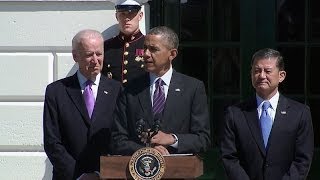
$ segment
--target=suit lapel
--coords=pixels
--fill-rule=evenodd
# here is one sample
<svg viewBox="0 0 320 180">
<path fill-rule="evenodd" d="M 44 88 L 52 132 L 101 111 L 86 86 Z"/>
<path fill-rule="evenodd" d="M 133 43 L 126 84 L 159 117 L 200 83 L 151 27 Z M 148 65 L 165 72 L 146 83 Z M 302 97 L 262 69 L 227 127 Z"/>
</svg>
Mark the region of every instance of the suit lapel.
<svg viewBox="0 0 320 180">
<path fill-rule="evenodd" d="M 70 78 L 70 80 L 66 88 L 66 90 L 72 100 L 74 104 L 77 108 L 82 116 L 85 120 L 87 124 L 90 124 L 90 119 L 85 105 L 78 79 L 76 73 Z"/>
<path fill-rule="evenodd" d="M 140 102 L 142 113 L 143 111 L 144 118 L 146 118 L 150 126 L 153 124 L 153 113 L 151 108 L 152 106 L 151 100 L 150 87 L 150 82 L 149 75 L 147 72 L 147 75 L 143 77 L 143 80 L 138 82 L 142 83 L 141 85 L 137 85 L 137 87 L 143 87 L 142 91 L 138 94 L 139 104 Z M 139 117 L 137 118 L 142 118 L 140 117 Z"/>
<path fill-rule="evenodd" d="M 261 129 L 258 116 L 257 109 L 256 99 L 255 98 L 251 98 L 248 103 L 247 106 L 243 112 L 245 116 L 250 130 L 252 135 L 256 142 L 260 150 L 264 156 L 266 155 L 266 151 L 264 145 L 262 136 L 261 131 Z"/>
<path fill-rule="evenodd" d="M 270 147 L 272 147 L 272 143 L 275 142 L 279 142 L 279 140 L 275 138 L 280 137 L 282 137 L 279 135 L 283 128 L 288 126 L 285 124 L 289 123 L 286 121 L 287 111 L 288 105 L 287 100 L 284 96 L 280 95 L 277 107 L 276 113 L 270 134 L 267 146 Z"/>
<path fill-rule="evenodd" d="M 184 88 L 183 83 L 180 77 L 177 72 L 173 69 L 172 79 L 171 77 L 170 85 L 168 90 L 168 94 L 166 99 L 165 106 L 163 111 L 163 115 L 161 119 L 162 121 L 163 129 L 166 129 L 165 125 L 170 123 L 165 122 L 165 121 L 170 114 L 175 112 L 172 112 L 172 110 L 175 109 L 174 107 L 179 105 L 177 99 L 180 99 L 180 97 L 183 93 Z M 143 81 L 139 81 L 143 83 L 140 87 L 144 87 L 144 88 L 138 95 L 139 101 L 141 105 L 144 115 L 147 119 L 150 125 L 154 124 L 153 120 L 153 116 L 151 99 L 150 88 L 150 84 L 149 73 L 144 79 Z M 139 87 L 138 84 L 137 87 Z"/>
<path fill-rule="evenodd" d="M 101 76 L 98 88 L 96 101 L 95 104 L 91 119 L 92 122 L 94 122 L 97 116 L 98 117 L 99 117 L 99 113 L 103 111 L 101 110 L 104 108 L 109 108 L 108 104 L 105 103 L 108 102 L 112 102 L 110 94 L 114 93 L 111 85 L 109 85 L 109 81 L 103 76 Z"/>
<path fill-rule="evenodd" d="M 168 129 L 164 126 L 168 125 L 172 125 L 172 122 L 166 122 L 166 120 L 168 120 L 171 113 L 178 113 L 176 112 L 172 112 L 172 110 L 176 109 L 175 107 L 179 106 L 179 98 L 180 100 L 184 90 L 184 87 L 183 82 L 181 78 L 178 73 L 174 70 L 173 71 L 172 76 L 170 81 L 170 85 L 169 87 L 167 96 L 164 109 L 163 112 L 163 116 L 162 121 L 163 129 Z"/>
</svg>

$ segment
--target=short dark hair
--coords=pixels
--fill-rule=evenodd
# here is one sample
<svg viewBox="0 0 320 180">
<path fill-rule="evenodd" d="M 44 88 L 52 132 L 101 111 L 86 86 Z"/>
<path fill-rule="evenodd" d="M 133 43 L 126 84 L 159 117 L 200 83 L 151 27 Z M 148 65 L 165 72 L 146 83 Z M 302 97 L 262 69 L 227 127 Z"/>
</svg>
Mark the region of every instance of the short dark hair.
<svg viewBox="0 0 320 180">
<path fill-rule="evenodd" d="M 163 26 L 160 26 L 153 28 L 146 34 L 151 35 L 159 35 L 165 40 L 167 45 L 169 49 L 178 49 L 179 43 L 178 35 L 171 29 L 169 27 Z"/>
<path fill-rule="evenodd" d="M 277 59 L 277 63 L 276 65 L 281 71 L 285 69 L 284 61 L 282 56 L 281 55 L 279 51 L 269 48 L 263 48 L 265 49 L 261 49 L 254 53 L 254 55 L 252 57 L 251 66 L 253 66 L 253 63 L 257 60 L 259 60 L 269 58 L 275 58 Z"/>
</svg>

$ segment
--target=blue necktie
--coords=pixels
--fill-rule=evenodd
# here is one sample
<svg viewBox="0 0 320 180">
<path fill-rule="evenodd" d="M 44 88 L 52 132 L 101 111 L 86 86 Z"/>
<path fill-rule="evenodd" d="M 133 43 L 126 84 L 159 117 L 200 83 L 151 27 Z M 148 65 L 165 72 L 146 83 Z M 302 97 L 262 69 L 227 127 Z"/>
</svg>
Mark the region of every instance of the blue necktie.
<svg viewBox="0 0 320 180">
<path fill-rule="evenodd" d="M 160 77 L 156 82 L 155 85 L 155 89 L 153 97 L 153 105 L 152 110 L 153 108 L 153 112 L 154 116 L 156 114 L 162 113 L 163 109 L 164 109 L 165 99 L 164 86 L 163 88 L 164 82 Z"/>
<path fill-rule="evenodd" d="M 263 138 L 265 147 L 267 146 L 268 140 L 272 126 L 272 120 L 267 111 L 270 106 L 270 102 L 266 101 L 262 106 L 262 110 L 260 118 L 260 122 Z"/>
</svg>

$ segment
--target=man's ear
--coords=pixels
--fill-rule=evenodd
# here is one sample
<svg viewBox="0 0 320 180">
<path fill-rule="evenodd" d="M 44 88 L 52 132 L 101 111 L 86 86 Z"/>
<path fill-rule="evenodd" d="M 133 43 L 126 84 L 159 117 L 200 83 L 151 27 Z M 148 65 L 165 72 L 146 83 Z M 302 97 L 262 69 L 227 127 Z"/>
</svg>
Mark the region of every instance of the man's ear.
<svg viewBox="0 0 320 180">
<path fill-rule="evenodd" d="M 78 62 L 78 59 L 77 61 L 78 57 L 76 50 L 72 50 L 72 55 L 75 62 Z"/>
<path fill-rule="evenodd" d="M 116 11 L 115 16 L 117 21 L 119 21 L 117 16 L 117 12 Z"/>
<path fill-rule="evenodd" d="M 171 49 L 170 52 L 169 60 L 171 61 L 176 58 L 176 57 L 178 54 L 178 50 L 176 49 Z"/>
<path fill-rule="evenodd" d="M 141 10 L 139 13 L 139 22 L 141 20 L 143 16 L 143 12 Z"/>
<path fill-rule="evenodd" d="M 280 83 L 284 80 L 286 76 L 286 72 L 284 71 L 280 71 L 279 74 L 279 81 Z"/>
</svg>

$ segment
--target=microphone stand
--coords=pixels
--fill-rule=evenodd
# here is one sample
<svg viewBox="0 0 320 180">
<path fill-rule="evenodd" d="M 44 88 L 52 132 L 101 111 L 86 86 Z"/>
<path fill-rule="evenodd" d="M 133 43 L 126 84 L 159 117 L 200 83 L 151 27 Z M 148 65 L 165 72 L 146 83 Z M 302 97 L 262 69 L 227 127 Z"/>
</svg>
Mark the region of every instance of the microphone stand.
<svg viewBox="0 0 320 180">
<path fill-rule="evenodd" d="M 160 118 L 161 120 L 161 114 L 157 113 L 154 117 L 154 122 L 153 126 L 151 130 L 147 130 L 145 129 L 146 123 L 143 118 L 139 119 L 136 123 L 136 131 L 138 135 L 142 135 L 145 134 L 146 136 L 146 144 L 145 142 L 146 147 L 151 147 L 151 138 L 157 134 L 161 127 Z"/>
<path fill-rule="evenodd" d="M 146 148 L 147 147 L 151 147 L 151 140 L 152 136 L 150 135 L 150 131 L 146 132 L 147 134 Z"/>
</svg>

